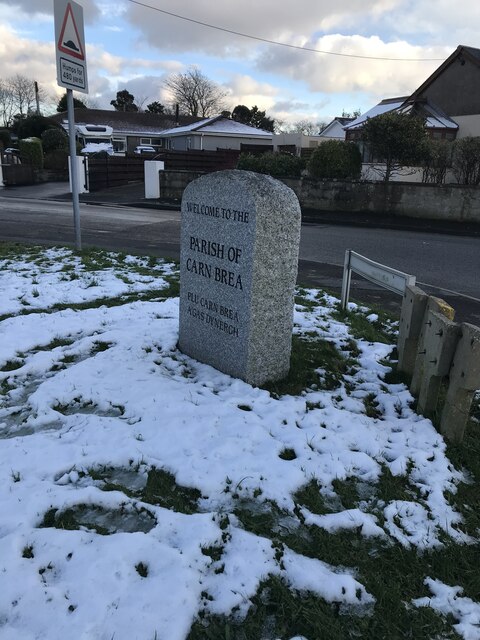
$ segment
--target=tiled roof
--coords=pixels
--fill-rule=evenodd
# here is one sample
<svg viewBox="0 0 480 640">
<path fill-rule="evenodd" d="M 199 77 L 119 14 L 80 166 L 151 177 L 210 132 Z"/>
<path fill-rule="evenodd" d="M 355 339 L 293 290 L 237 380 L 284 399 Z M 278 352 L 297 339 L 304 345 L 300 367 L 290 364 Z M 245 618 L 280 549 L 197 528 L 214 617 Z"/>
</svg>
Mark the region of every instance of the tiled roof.
<svg viewBox="0 0 480 640">
<path fill-rule="evenodd" d="M 243 124 L 222 116 L 216 116 L 216 117 L 205 119 L 199 122 L 189 124 L 185 126 L 175 127 L 165 131 L 161 134 L 165 136 L 180 135 L 199 131 L 206 134 L 223 134 L 255 137 L 272 137 L 272 133 L 267 131 Z"/>
<path fill-rule="evenodd" d="M 153 134 L 157 135 L 164 130 L 175 127 L 175 116 L 170 114 L 156 114 L 144 112 L 126 112 L 111 110 L 79 109 L 74 109 L 75 124 L 100 124 L 112 126 L 115 133 L 148 134 Z M 178 121 L 181 126 L 201 121 L 203 119 L 192 116 L 179 116 Z M 66 121 L 68 119 L 67 112 L 58 113 L 51 117 L 58 122 Z"/>
<path fill-rule="evenodd" d="M 402 114 L 413 113 L 425 118 L 425 124 L 426 128 L 435 128 L 458 129 L 458 124 L 444 113 L 440 108 L 425 100 L 411 100 L 408 98 L 396 98 L 384 100 L 368 111 L 357 118 L 352 122 L 344 127 L 345 130 L 352 130 L 362 127 L 366 120 L 384 113 L 395 111 Z"/>
<path fill-rule="evenodd" d="M 352 130 L 363 126 L 367 118 L 371 118 L 387 112 L 392 111 L 401 107 L 407 98 L 405 97 L 400 97 L 396 98 L 391 98 L 383 100 L 368 111 L 356 118 L 345 126 L 345 130 Z"/>
</svg>

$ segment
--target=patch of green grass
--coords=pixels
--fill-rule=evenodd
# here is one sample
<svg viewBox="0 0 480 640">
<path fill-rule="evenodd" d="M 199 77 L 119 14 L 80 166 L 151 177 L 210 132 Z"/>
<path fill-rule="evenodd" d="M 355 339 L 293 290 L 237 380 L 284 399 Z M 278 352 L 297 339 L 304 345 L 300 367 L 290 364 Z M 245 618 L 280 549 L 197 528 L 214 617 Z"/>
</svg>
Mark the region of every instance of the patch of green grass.
<svg viewBox="0 0 480 640">
<path fill-rule="evenodd" d="M 44 515 L 43 519 L 38 526 L 42 528 L 54 528 L 68 530 L 77 530 L 81 528 L 86 528 L 95 532 L 100 535 L 109 535 L 118 531 L 140 531 L 147 532 L 155 525 L 156 521 L 152 513 L 143 507 L 132 511 L 126 511 L 123 503 L 115 510 L 109 510 L 102 506 L 94 505 L 78 504 L 73 507 L 62 510 L 51 507 Z M 138 520 L 132 520 L 132 516 L 138 516 Z"/>
<path fill-rule="evenodd" d="M 353 509 L 358 506 L 359 496 L 357 489 L 357 478 L 349 477 L 343 480 L 334 479 L 332 483 L 333 489 L 340 499 L 343 509 Z"/>
<path fill-rule="evenodd" d="M 456 492 L 447 494 L 450 504 L 463 516 L 464 522 L 462 528 L 470 535 L 478 539 L 480 533 L 480 425 L 471 419 L 467 425 L 462 444 L 447 443 L 447 457 L 457 469 L 463 469 L 467 475 L 467 482 L 459 484 Z"/>
<path fill-rule="evenodd" d="M 333 318 L 348 325 L 353 336 L 357 339 L 362 339 L 368 342 L 380 342 L 388 344 L 393 344 L 396 340 L 396 335 L 391 331 L 387 329 L 387 323 L 389 316 L 384 312 L 378 311 L 379 319 L 373 322 L 367 320 L 367 316 L 359 310 L 354 311 L 342 310 L 339 304 L 336 309 L 332 314 Z"/>
<path fill-rule="evenodd" d="M 284 460 L 289 461 L 291 461 L 297 458 L 297 456 L 295 450 L 291 448 L 285 448 L 279 453 L 279 457 Z"/>
<path fill-rule="evenodd" d="M 34 557 L 34 551 L 33 553 L 34 548 L 33 545 L 27 545 L 23 548 L 22 553 L 22 557 L 28 559 L 33 559 Z"/>
<path fill-rule="evenodd" d="M 44 248 L 39 246 L 12 242 L 0 242 L 0 259 L 30 259 L 33 261 L 39 257 L 39 254 L 44 251 Z"/>
<path fill-rule="evenodd" d="M 393 385 L 398 384 L 403 384 L 407 387 L 409 387 L 411 380 L 410 376 L 404 372 L 398 370 L 397 364 L 389 361 L 383 361 L 380 363 L 391 368 L 390 371 L 385 374 L 384 379 L 385 383 Z"/>
<path fill-rule="evenodd" d="M 338 351 L 333 343 L 320 338 L 306 339 L 302 336 L 294 335 L 292 339 L 292 348 L 289 374 L 281 381 L 267 383 L 261 386 L 277 397 L 288 394 L 293 395 L 299 395 L 303 390 L 320 388 L 331 390 L 340 386 L 344 374 L 347 373 L 353 362 Z M 325 369 L 325 374 L 320 378 L 317 369 Z"/>
<path fill-rule="evenodd" d="M 443 619 L 430 608 L 408 608 L 401 602 L 402 617 L 382 619 L 376 615 L 359 615 L 347 607 L 342 607 L 337 603 L 328 603 L 310 593 L 299 593 L 292 589 L 281 577 L 271 576 L 262 582 L 256 594 L 251 600 L 252 605 L 245 619 L 241 620 L 222 616 L 205 616 L 193 625 L 187 640 L 248 640 L 268 638 L 290 638 L 294 636 L 301 636 L 314 640 L 340 640 L 360 638 L 430 640 L 434 638 L 455 639 L 460 638 Z"/>
<path fill-rule="evenodd" d="M 301 289 L 294 298 L 295 304 L 300 305 L 308 311 L 312 311 L 318 306 L 318 302 L 309 298 L 305 297 Z"/>
<path fill-rule="evenodd" d="M 17 359 L 13 359 L 5 362 L 5 364 L 0 369 L 0 371 L 4 372 L 8 372 L 12 371 L 17 370 L 22 367 L 24 363 L 22 360 Z"/>
<path fill-rule="evenodd" d="M 108 269 L 115 267 L 118 263 L 114 256 L 111 252 L 96 248 L 88 248 L 83 250 L 79 253 L 82 265 L 85 271 L 96 271 Z"/>
<path fill-rule="evenodd" d="M 6 378 L 1 381 L 0 386 L 0 395 L 5 395 L 15 388 L 15 386 L 11 384 L 7 378 Z"/>
<path fill-rule="evenodd" d="M 90 350 L 91 355 L 95 355 L 95 354 L 103 352 L 111 348 L 112 345 L 113 344 L 105 341 L 97 341 L 95 342 L 94 342 Z"/>
<path fill-rule="evenodd" d="M 190 514 L 198 512 L 197 502 L 201 497 L 200 491 L 191 487 L 185 487 L 176 483 L 175 476 L 163 469 L 151 468 L 148 472 L 146 482 L 141 488 L 130 488 L 116 480 L 117 472 L 132 471 L 132 469 L 124 470 L 111 467 L 102 467 L 94 469 L 89 469 L 88 474 L 92 479 L 101 482 L 100 488 L 104 491 L 120 491 L 130 498 L 134 498 L 152 504 L 183 513 Z M 133 482 L 133 487 L 138 483 Z"/>
<path fill-rule="evenodd" d="M 374 393 L 369 393 L 363 398 L 363 402 L 365 409 L 365 413 L 368 417 L 377 419 L 382 417 L 383 414 L 379 408 L 379 403 Z"/>
<path fill-rule="evenodd" d="M 51 342 L 45 345 L 36 346 L 32 351 L 33 352 L 50 351 L 56 348 L 61 347 L 70 346 L 75 341 L 71 338 L 63 338 L 59 336 L 54 338 Z"/>
<path fill-rule="evenodd" d="M 166 298 L 173 297 L 178 297 L 180 294 L 180 281 L 179 274 L 170 275 L 164 276 L 164 278 L 168 284 L 168 286 L 161 290 L 162 296 Z"/>
<path fill-rule="evenodd" d="M 148 566 L 146 563 L 140 562 L 134 566 L 139 575 L 143 578 L 147 578 L 148 574 Z"/>
<path fill-rule="evenodd" d="M 223 546 L 219 545 L 212 545 L 208 547 L 201 547 L 202 554 L 206 556 L 211 558 L 213 562 L 219 562 L 223 554 Z"/>
<path fill-rule="evenodd" d="M 201 495 L 200 491 L 194 488 L 181 486 L 177 484 L 173 475 L 164 469 L 151 468 L 148 474 L 146 485 L 141 494 L 142 500 L 148 503 L 158 505 L 168 509 L 187 514 L 192 514 L 198 511 L 197 503 Z"/>
<path fill-rule="evenodd" d="M 317 480 L 313 479 L 305 485 L 294 494 L 293 499 L 297 506 L 303 506 L 313 513 L 321 515 L 331 512 L 331 510 L 321 492 L 321 486 Z"/>
</svg>

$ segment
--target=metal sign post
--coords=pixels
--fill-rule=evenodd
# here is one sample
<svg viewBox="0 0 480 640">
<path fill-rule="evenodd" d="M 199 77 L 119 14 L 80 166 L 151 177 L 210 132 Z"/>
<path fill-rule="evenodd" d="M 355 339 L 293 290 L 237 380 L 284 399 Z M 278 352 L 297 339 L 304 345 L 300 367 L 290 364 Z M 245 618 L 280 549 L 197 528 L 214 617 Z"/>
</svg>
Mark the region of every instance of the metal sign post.
<svg viewBox="0 0 480 640">
<path fill-rule="evenodd" d="M 73 91 L 67 88 L 67 106 L 69 142 L 70 167 L 72 194 L 72 198 L 75 240 L 75 249 L 81 252 L 81 236 L 80 213 L 79 198 L 78 175 L 76 157 L 76 142 L 75 133 L 74 112 Z"/>
<path fill-rule="evenodd" d="M 75 238 L 75 248 L 81 251 L 81 234 L 78 179 L 74 114 L 73 90 L 88 94 L 87 67 L 86 63 L 83 12 L 82 6 L 72 0 L 54 0 L 55 37 L 56 47 L 57 77 L 57 85 L 66 88 L 69 141 L 70 169 Z"/>
</svg>

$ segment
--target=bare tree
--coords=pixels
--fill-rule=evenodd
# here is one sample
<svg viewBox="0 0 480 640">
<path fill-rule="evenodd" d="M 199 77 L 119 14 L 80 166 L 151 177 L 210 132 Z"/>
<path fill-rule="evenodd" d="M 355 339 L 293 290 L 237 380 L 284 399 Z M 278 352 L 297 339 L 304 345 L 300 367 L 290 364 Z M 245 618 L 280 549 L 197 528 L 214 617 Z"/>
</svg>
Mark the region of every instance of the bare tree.
<svg viewBox="0 0 480 640">
<path fill-rule="evenodd" d="M 311 120 L 307 119 L 303 119 L 294 123 L 292 127 L 292 132 L 296 132 L 301 133 L 308 136 L 318 135 L 325 126 L 323 122 L 315 122 Z"/>
<path fill-rule="evenodd" d="M 15 117 L 19 118 L 23 118 L 32 113 L 36 113 L 36 85 L 35 81 L 19 74 L 3 80 L 0 79 L 0 116 L 4 126 L 11 127 Z M 39 101 L 43 102 L 47 97 L 46 93 L 42 88 L 37 85 Z"/>
<path fill-rule="evenodd" d="M 193 66 L 188 68 L 186 72 L 173 74 L 166 79 L 164 84 L 170 94 L 172 106 L 178 104 L 180 111 L 188 115 L 206 117 L 221 113 L 225 109 L 224 100 L 226 93 L 215 83 L 202 74 L 200 70 Z"/>
<path fill-rule="evenodd" d="M 28 77 L 17 74 L 7 79 L 7 84 L 12 95 L 12 97 L 15 107 L 15 111 L 22 117 L 35 110 L 36 101 L 35 88 L 35 82 Z"/>
<path fill-rule="evenodd" d="M 3 127 L 9 128 L 13 122 L 13 117 L 15 113 L 15 107 L 13 99 L 13 96 L 8 83 L 4 80 L 0 79 L 0 116 Z"/>
<path fill-rule="evenodd" d="M 316 122 L 305 118 L 288 124 L 286 121 L 276 121 L 277 126 L 276 128 L 276 132 L 281 133 L 302 133 L 308 136 L 317 135 L 326 127 L 327 123 L 320 121 Z"/>
</svg>

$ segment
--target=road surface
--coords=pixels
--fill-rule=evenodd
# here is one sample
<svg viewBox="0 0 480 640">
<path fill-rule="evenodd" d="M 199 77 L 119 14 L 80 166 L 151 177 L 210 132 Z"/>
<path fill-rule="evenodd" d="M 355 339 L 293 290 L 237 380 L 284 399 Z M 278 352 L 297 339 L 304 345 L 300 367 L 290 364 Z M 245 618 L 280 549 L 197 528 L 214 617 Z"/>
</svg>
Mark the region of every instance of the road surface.
<svg viewBox="0 0 480 640">
<path fill-rule="evenodd" d="M 480 324 L 480 238 L 424 232 L 317 224 L 303 224 L 302 229 L 299 270 L 299 283 L 326 287 L 338 293 L 340 289 L 345 249 L 350 248 L 372 259 L 416 276 L 418 284 L 429 293 L 445 298 L 457 311 L 457 319 Z M 180 215 L 179 211 L 87 204 L 81 203 L 82 246 L 97 246 L 111 249 L 179 258 Z M 13 198 L 0 190 L 0 240 L 54 244 L 74 244 L 72 207 L 70 202 L 20 197 L 18 190 Z M 393 309 L 398 309 L 400 298 L 354 276 L 350 295 L 366 302 L 377 302 Z"/>
</svg>

